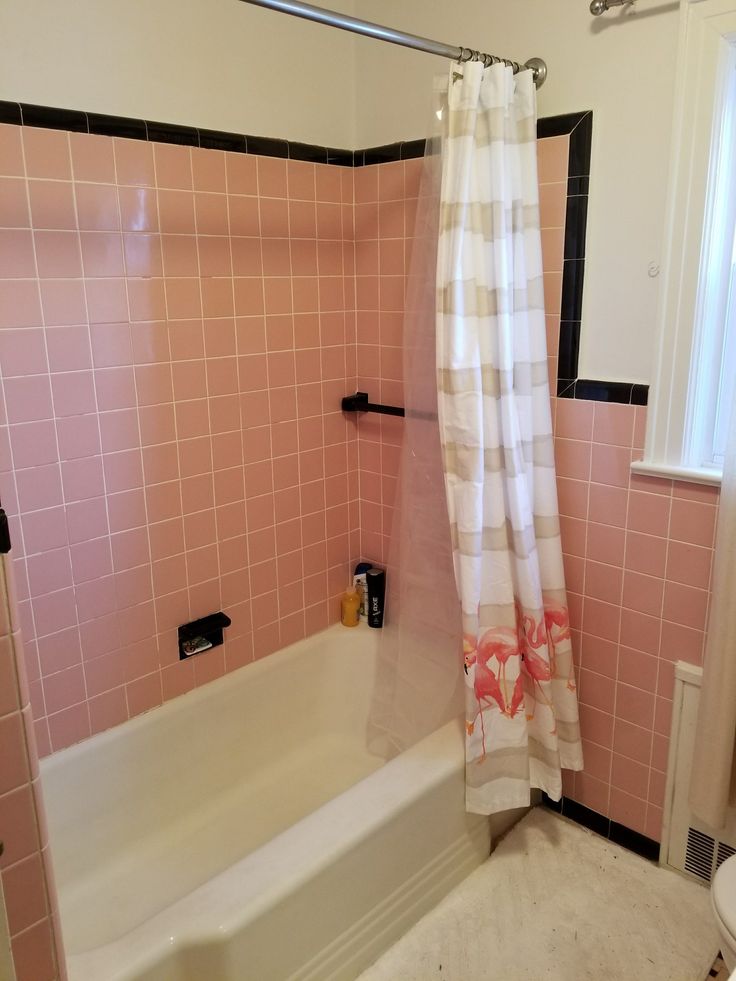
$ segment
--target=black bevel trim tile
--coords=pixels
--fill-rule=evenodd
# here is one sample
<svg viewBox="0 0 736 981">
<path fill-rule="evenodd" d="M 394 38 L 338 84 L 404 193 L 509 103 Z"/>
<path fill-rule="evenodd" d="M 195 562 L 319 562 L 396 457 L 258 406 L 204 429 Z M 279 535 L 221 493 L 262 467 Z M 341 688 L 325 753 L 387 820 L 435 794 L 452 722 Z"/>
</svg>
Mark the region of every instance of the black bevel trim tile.
<svg viewBox="0 0 736 981">
<path fill-rule="evenodd" d="M 649 386 L 644 384 L 633 384 L 632 387 L 631 404 L 641 406 L 646 406 L 648 403 L 648 394 Z"/>
<path fill-rule="evenodd" d="M 327 158 L 326 162 L 331 165 L 347 167 L 354 167 L 354 151 L 336 148 L 330 148 L 326 148 Z"/>
<path fill-rule="evenodd" d="M 575 398 L 579 399 L 624 404 L 630 404 L 633 385 L 631 383 L 604 381 L 585 379 L 577 379 L 575 386 Z"/>
<path fill-rule="evenodd" d="M 609 835 L 611 841 L 622 846 L 651 861 L 659 861 L 660 844 L 644 835 L 611 820 Z"/>
<path fill-rule="evenodd" d="M 563 796 L 560 801 L 554 802 L 543 792 L 541 801 L 543 806 L 583 826 L 604 838 L 629 850 L 650 861 L 659 861 L 660 844 L 644 835 L 626 827 L 571 799 Z"/>
<path fill-rule="evenodd" d="M 590 168 L 592 137 L 592 122 L 593 116 L 592 111 L 587 111 L 575 126 L 571 133 L 570 138 L 568 165 L 568 177 L 581 177 L 590 175 Z"/>
<path fill-rule="evenodd" d="M 198 128 L 199 144 L 200 147 L 210 149 L 233 152 L 247 153 L 246 137 L 242 135 L 221 131 Z"/>
<path fill-rule="evenodd" d="M 149 141 L 189 146 L 199 146 L 199 137 L 197 129 L 193 127 L 146 120 L 145 123 Z"/>
<path fill-rule="evenodd" d="M 60 108 L 53 108 L 21 103 L 20 106 L 23 125 L 76 132 L 89 132 L 87 112 Z"/>
<path fill-rule="evenodd" d="M 363 165 L 368 165 L 392 162 L 397 161 L 401 159 L 401 154 L 402 142 L 395 143 L 368 148 L 356 152 L 362 154 Z"/>
<path fill-rule="evenodd" d="M 577 379 L 578 369 L 581 325 L 579 321 L 560 321 L 558 356 L 558 379 Z"/>
<path fill-rule="evenodd" d="M 575 379 L 563 378 L 558 377 L 557 384 L 556 396 L 560 398 L 566 398 L 575 399 Z"/>
<path fill-rule="evenodd" d="M 543 791 L 541 797 L 541 802 L 545 807 L 558 813 L 562 813 L 562 799 L 556 801 L 551 798 Z"/>
<path fill-rule="evenodd" d="M 584 117 L 592 111 L 587 110 L 581 112 L 571 113 L 539 118 L 537 122 L 537 138 L 545 138 L 568 134 L 572 132 Z"/>
<path fill-rule="evenodd" d="M 289 159 L 297 160 L 316 163 L 328 163 L 328 148 L 299 142 L 294 142 L 288 141 L 288 155 Z"/>
<path fill-rule="evenodd" d="M 0 123 L 18 125 L 22 125 L 21 104 L 12 102 L 0 100 Z"/>
<path fill-rule="evenodd" d="M 289 141 L 273 138 L 246 135 L 247 152 L 253 154 L 282 158 L 288 158 L 289 154 Z"/>
<path fill-rule="evenodd" d="M 611 821 L 605 816 L 569 798 L 562 797 L 562 815 L 598 834 L 605 838 L 609 837 Z"/>
<path fill-rule="evenodd" d="M 584 259 L 565 259 L 563 263 L 562 294 L 560 316 L 563 321 L 581 321 L 582 304 L 584 273 Z"/>
<path fill-rule="evenodd" d="M 589 192 L 589 176 L 579 176 L 577 177 L 568 177 L 567 195 L 580 194 L 587 195 Z"/>
<path fill-rule="evenodd" d="M 404 160 L 420 158 L 424 156 L 426 151 L 427 139 L 418 139 L 416 140 L 402 142 L 400 145 L 400 159 Z"/>
<path fill-rule="evenodd" d="M 572 195 L 568 193 L 566 211 L 564 242 L 564 259 L 584 259 L 585 257 L 588 199 L 587 195 Z"/>
<path fill-rule="evenodd" d="M 89 132 L 93 134 L 146 141 L 148 137 L 146 123 L 142 120 L 88 112 Z"/>
</svg>

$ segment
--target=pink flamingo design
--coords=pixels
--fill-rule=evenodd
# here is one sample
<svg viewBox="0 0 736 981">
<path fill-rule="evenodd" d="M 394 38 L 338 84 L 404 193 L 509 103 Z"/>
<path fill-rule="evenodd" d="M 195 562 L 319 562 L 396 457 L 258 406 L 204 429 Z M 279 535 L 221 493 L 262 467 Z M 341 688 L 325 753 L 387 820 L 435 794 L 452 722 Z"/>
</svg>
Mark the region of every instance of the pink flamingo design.
<svg viewBox="0 0 736 981">
<path fill-rule="evenodd" d="M 556 673 L 556 655 L 557 645 L 571 637 L 568 611 L 567 607 L 553 600 L 545 600 L 544 615 L 550 649 L 550 657 L 553 677 Z M 567 686 L 568 690 L 575 691 L 576 687 L 571 658 Z"/>
<path fill-rule="evenodd" d="M 508 690 L 506 678 L 506 666 L 509 658 L 520 654 L 519 638 L 516 630 L 504 627 L 498 627 L 485 632 L 478 647 L 478 656 L 486 665 L 490 657 L 495 657 L 499 665 L 499 673 L 503 694 L 504 703 L 501 707 L 504 714 L 510 714 L 507 709 L 508 699 Z"/>
<path fill-rule="evenodd" d="M 542 648 L 548 644 L 548 635 L 544 617 L 538 624 L 533 616 L 524 613 L 517 599 L 516 606 L 517 622 L 519 633 L 519 640 L 522 647 L 521 659 L 522 669 L 532 681 L 532 692 L 534 699 L 534 708 L 531 714 L 527 714 L 527 718 L 530 722 L 535 716 L 537 700 L 542 701 L 552 712 L 554 719 L 554 712 L 552 703 L 546 695 L 542 686 L 542 682 L 549 682 L 552 677 L 552 668 L 549 660 L 537 653 L 538 649 Z M 534 686 L 539 689 L 539 700 L 534 693 Z M 557 729 L 555 720 L 551 733 L 556 733 Z"/>
</svg>

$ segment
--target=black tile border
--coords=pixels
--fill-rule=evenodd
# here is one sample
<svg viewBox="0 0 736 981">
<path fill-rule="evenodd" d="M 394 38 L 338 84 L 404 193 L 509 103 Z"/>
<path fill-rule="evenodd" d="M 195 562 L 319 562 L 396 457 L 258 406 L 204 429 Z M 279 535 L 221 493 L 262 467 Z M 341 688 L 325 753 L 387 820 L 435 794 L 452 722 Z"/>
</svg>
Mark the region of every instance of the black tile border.
<svg viewBox="0 0 736 981">
<path fill-rule="evenodd" d="M 648 398 L 648 385 L 583 379 L 578 376 L 582 306 L 586 252 L 585 248 L 589 191 L 593 112 L 587 111 L 542 118 L 538 120 L 537 131 L 538 138 L 569 135 L 567 195 L 564 242 L 560 332 L 558 350 L 557 397 L 646 406 Z"/>
<path fill-rule="evenodd" d="M 618 845 L 622 846 L 648 860 L 659 862 L 660 844 L 644 835 L 606 817 L 567 797 L 563 797 L 558 801 L 554 801 L 542 792 L 542 806 L 554 811 Z"/>
<path fill-rule="evenodd" d="M 5 101 L 0 101 L 0 123 L 47 128 L 253 154 L 352 168 L 418 158 L 425 154 L 427 141 L 423 139 L 405 141 L 353 151 L 267 137 L 262 137 L 139 119 Z M 556 393 L 557 397 L 642 405 L 647 405 L 648 385 L 580 379 L 578 375 L 582 303 L 585 267 L 585 245 L 587 221 L 593 115 L 591 110 L 540 118 L 536 126 L 539 139 L 569 134 L 569 146 L 560 333 L 558 352 L 558 376 Z"/>
<path fill-rule="evenodd" d="M 424 155 L 427 141 L 423 139 L 399 142 L 355 151 L 275 138 L 241 134 L 162 122 L 0 100 L 0 123 L 29 126 L 180 145 L 281 158 L 353 168 L 373 164 L 420 158 Z"/>
</svg>

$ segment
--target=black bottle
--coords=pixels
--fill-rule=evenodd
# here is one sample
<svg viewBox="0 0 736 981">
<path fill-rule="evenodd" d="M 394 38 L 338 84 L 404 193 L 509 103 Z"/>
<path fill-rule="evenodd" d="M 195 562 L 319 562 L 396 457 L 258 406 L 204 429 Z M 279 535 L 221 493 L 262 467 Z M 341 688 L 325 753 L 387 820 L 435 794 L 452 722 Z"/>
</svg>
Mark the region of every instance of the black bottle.
<svg viewBox="0 0 736 981">
<path fill-rule="evenodd" d="M 367 618 L 369 627 L 381 628 L 383 623 L 385 596 L 385 570 L 372 568 L 366 573 L 367 585 Z"/>
</svg>

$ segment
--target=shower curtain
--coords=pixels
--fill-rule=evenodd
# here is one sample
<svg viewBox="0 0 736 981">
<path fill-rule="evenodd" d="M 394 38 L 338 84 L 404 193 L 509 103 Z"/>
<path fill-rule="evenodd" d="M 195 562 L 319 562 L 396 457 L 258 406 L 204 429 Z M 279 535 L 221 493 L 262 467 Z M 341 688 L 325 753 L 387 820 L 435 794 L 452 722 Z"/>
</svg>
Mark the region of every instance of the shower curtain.
<svg viewBox="0 0 736 981">
<path fill-rule="evenodd" d="M 451 67 L 442 111 L 443 140 L 436 292 L 436 351 L 440 440 L 456 582 L 461 603 L 466 693 L 466 801 L 468 810 L 485 814 L 530 804 L 530 787 L 540 788 L 556 801 L 561 795 L 561 767 L 578 770 L 583 766 L 559 527 L 548 380 L 536 152 L 536 94 L 531 73 L 472 62 Z"/>
</svg>

